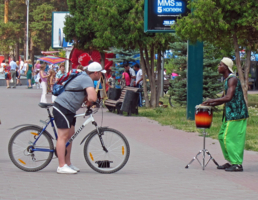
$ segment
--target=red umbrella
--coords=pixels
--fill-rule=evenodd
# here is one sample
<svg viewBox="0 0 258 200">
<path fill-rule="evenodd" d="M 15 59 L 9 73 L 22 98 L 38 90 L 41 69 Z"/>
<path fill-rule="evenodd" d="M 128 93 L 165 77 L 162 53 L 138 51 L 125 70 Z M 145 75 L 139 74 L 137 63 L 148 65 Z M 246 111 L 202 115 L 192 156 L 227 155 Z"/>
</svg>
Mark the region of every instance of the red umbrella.
<svg viewBox="0 0 258 200">
<path fill-rule="evenodd" d="M 62 63 L 66 61 L 66 59 L 61 58 L 53 56 L 45 56 L 47 57 L 42 57 L 37 60 L 40 60 L 47 63 L 54 64 Z"/>
</svg>

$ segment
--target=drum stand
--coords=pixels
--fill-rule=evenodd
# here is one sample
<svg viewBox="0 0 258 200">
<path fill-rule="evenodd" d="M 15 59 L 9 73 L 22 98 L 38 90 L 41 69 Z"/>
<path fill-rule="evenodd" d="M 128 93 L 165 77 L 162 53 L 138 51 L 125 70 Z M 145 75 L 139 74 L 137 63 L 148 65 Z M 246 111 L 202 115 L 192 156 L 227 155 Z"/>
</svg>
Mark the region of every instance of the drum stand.
<svg viewBox="0 0 258 200">
<path fill-rule="evenodd" d="M 195 157 L 193 157 L 193 158 L 185 168 L 189 168 L 190 164 L 195 160 L 197 160 L 202 167 L 203 170 L 205 170 L 205 168 L 208 164 L 211 159 L 215 164 L 215 165 L 219 166 L 217 162 L 215 160 L 211 155 L 209 151 L 206 149 L 205 148 L 205 139 L 207 134 L 204 128 L 203 130 L 203 149 L 199 151 Z M 202 163 L 199 161 L 198 156 L 201 154 L 203 154 L 203 159 Z M 205 161 L 205 157 L 206 153 L 209 157 L 209 159 L 206 164 Z"/>
</svg>

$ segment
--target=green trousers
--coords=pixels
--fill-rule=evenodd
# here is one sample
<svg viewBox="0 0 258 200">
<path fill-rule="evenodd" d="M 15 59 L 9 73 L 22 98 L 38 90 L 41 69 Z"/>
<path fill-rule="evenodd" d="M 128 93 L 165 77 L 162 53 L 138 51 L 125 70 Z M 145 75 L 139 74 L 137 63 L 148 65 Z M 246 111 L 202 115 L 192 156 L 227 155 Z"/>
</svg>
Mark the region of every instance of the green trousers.
<svg viewBox="0 0 258 200">
<path fill-rule="evenodd" d="M 237 164 L 241 165 L 243 161 L 244 148 L 245 144 L 245 140 L 247 123 L 247 119 L 240 120 L 230 121 L 225 122 L 224 118 L 218 137 L 224 157 L 224 158 L 232 164 Z"/>
</svg>

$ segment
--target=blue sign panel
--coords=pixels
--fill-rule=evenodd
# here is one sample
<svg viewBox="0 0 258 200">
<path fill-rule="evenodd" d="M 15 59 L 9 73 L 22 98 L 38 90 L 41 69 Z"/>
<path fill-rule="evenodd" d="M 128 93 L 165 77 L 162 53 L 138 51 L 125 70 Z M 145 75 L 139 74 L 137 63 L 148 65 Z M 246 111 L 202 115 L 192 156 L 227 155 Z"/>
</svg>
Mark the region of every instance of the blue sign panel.
<svg viewBox="0 0 258 200">
<path fill-rule="evenodd" d="M 185 13 L 186 11 L 186 2 L 181 0 L 158 0 L 156 1 L 155 2 L 155 6 L 154 6 L 156 14 L 159 15 L 180 15 Z"/>
<path fill-rule="evenodd" d="M 145 32 L 173 32 L 173 30 L 171 30 L 171 25 L 173 25 L 179 17 L 185 16 L 190 12 L 187 8 L 187 0 L 145 0 L 144 19 L 144 28 Z"/>
</svg>

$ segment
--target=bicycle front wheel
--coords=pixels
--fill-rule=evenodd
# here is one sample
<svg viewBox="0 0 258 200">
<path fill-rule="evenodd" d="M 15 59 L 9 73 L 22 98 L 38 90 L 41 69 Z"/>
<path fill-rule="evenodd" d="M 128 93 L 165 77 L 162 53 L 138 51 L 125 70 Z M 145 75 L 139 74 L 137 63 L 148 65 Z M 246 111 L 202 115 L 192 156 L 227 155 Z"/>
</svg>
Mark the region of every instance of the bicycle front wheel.
<svg viewBox="0 0 258 200">
<path fill-rule="evenodd" d="M 46 167 L 51 161 L 53 156 L 53 152 L 37 151 L 33 151 L 33 149 L 38 148 L 50 150 L 54 150 L 54 146 L 51 138 L 48 133 L 44 132 L 42 134 L 35 145 L 32 145 L 37 138 L 42 130 L 43 129 L 32 126 L 28 126 L 20 129 L 15 132 L 11 138 L 9 142 L 8 148 L 9 156 L 11 160 L 16 166 L 22 170 L 29 172 L 35 172 L 40 170 Z"/>
<path fill-rule="evenodd" d="M 123 134 L 116 130 L 108 128 L 102 128 L 101 137 L 96 131 L 91 134 L 87 139 L 84 146 L 84 156 L 86 161 L 91 168 L 97 172 L 107 174 L 114 173 L 118 171 L 123 168 L 129 159 L 130 151 L 129 143 Z M 102 147 L 101 142 L 101 138 L 104 145 L 107 151 Z"/>
</svg>

